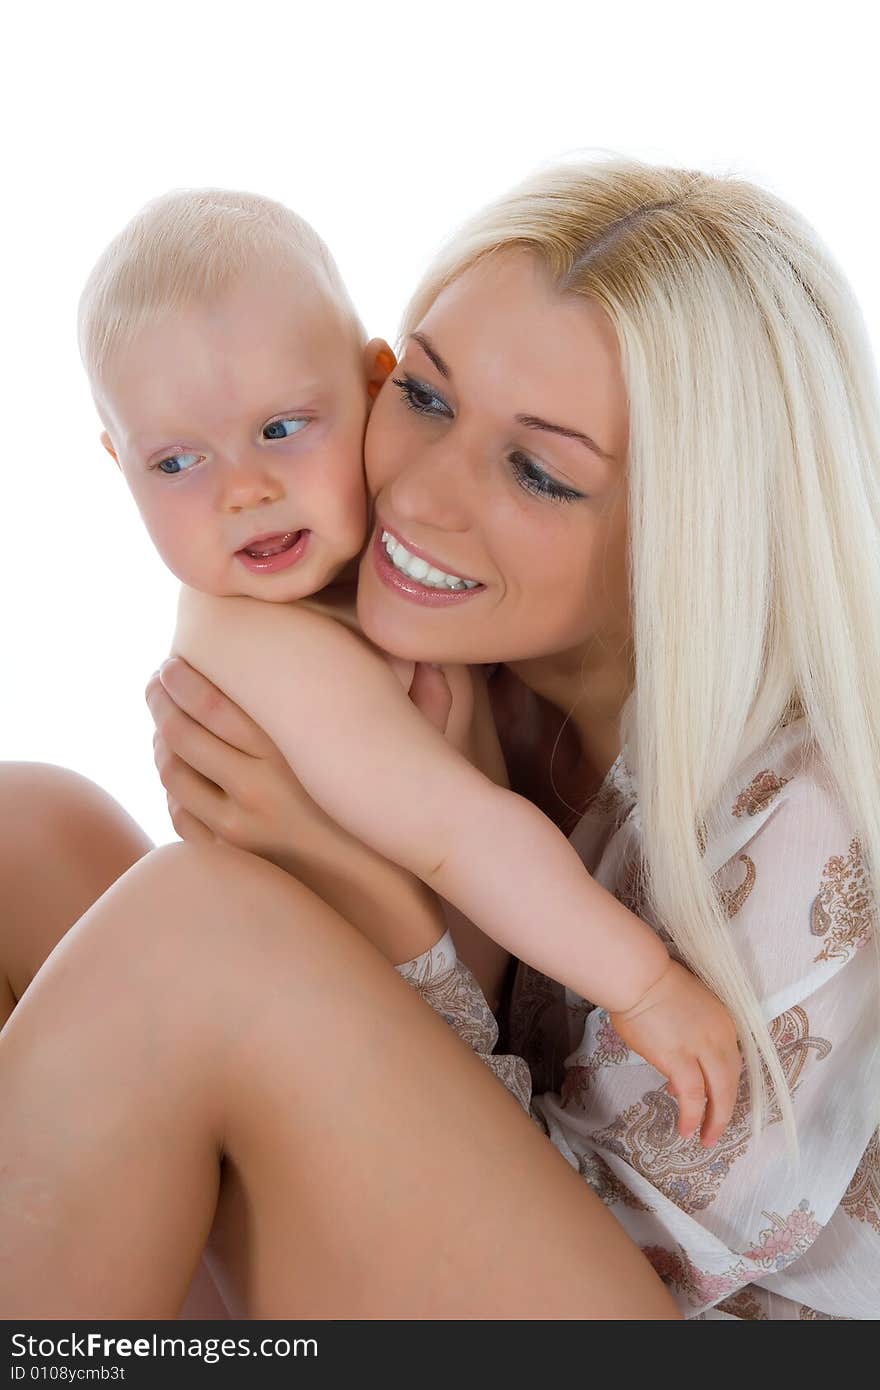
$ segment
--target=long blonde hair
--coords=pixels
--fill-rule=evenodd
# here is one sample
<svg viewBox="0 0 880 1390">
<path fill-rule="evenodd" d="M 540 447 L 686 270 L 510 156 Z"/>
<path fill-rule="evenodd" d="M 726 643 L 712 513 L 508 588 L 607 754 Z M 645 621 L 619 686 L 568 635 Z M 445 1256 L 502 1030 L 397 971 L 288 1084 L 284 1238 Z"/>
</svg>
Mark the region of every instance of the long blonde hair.
<svg viewBox="0 0 880 1390">
<path fill-rule="evenodd" d="M 687 171 L 617 162 L 551 167 L 488 207 L 461 230 L 436 260 L 410 304 L 404 328 L 411 332 L 444 287 L 479 260 L 504 248 L 528 249 L 539 258 L 562 293 L 587 296 L 605 306 L 618 335 L 630 403 L 629 508 L 635 682 L 622 733 L 638 766 L 645 880 L 652 907 L 691 966 L 728 1006 L 737 1023 L 749 1072 L 756 1127 L 774 1093 L 791 1143 L 796 1141 L 787 1086 L 752 984 L 731 942 L 727 922 L 701 854 L 700 830 L 711 826 L 718 796 L 738 765 L 784 724 L 801 713 L 859 834 L 871 881 L 877 884 L 880 863 L 880 410 L 872 360 L 859 310 L 843 277 L 803 220 L 785 204 L 747 182 Z"/>
</svg>

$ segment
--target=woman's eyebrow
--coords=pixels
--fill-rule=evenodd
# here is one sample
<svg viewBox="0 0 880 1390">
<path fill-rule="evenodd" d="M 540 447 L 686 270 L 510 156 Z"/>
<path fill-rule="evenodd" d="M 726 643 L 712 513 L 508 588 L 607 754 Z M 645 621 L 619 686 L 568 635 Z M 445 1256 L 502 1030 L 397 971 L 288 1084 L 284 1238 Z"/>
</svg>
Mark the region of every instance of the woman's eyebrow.
<svg viewBox="0 0 880 1390">
<path fill-rule="evenodd" d="M 614 462 L 614 456 L 603 450 L 589 435 L 571 428 L 551 423 L 540 418 L 529 415 L 516 415 L 516 422 L 528 428 L 546 431 L 577 440 L 581 442 L 599 457 L 605 461 Z"/>
<path fill-rule="evenodd" d="M 546 431 L 579 441 L 604 461 L 614 462 L 614 456 L 603 450 L 589 435 L 565 426 L 554 424 L 535 416 L 522 414 L 515 417 L 517 423 L 527 428 Z M 414 332 L 410 336 L 422 349 L 442 376 L 447 380 L 451 379 L 451 371 L 449 367 L 426 335 L 420 332 Z"/>
<path fill-rule="evenodd" d="M 419 332 L 415 332 L 410 336 L 422 349 L 434 365 L 439 373 L 447 380 L 451 379 L 451 372 L 448 366 L 433 346 L 427 336 Z"/>
</svg>

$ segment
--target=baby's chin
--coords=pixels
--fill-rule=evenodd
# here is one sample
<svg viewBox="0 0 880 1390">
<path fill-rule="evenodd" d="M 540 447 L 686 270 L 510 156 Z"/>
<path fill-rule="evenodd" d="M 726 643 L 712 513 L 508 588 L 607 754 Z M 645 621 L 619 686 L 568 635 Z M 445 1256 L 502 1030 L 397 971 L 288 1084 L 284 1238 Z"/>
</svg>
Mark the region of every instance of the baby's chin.
<svg viewBox="0 0 880 1390">
<path fill-rule="evenodd" d="M 290 603 L 313 596 L 332 584 L 344 582 L 352 561 L 344 559 L 329 567 L 321 566 L 317 573 L 311 565 L 300 573 L 280 573 L 273 575 L 250 574 L 242 568 L 241 576 L 234 573 L 219 576 L 194 573 L 185 566 L 167 566 L 183 586 L 216 597 L 248 597 L 272 603 Z"/>
</svg>

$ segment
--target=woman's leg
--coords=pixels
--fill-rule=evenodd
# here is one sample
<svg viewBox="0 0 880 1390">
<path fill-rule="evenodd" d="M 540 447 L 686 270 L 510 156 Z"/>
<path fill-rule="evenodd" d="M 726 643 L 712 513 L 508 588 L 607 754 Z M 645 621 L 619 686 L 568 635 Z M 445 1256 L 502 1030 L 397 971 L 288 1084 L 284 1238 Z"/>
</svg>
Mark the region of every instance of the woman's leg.
<svg viewBox="0 0 880 1390">
<path fill-rule="evenodd" d="M 1 1027 L 38 969 L 67 930 L 117 878 L 151 848 L 151 842 L 118 804 L 86 778 L 62 768 L 36 763 L 0 763 L 0 1008 Z"/>
<path fill-rule="evenodd" d="M 62 936 L 105 890 L 152 847 L 149 839 L 117 802 L 85 777 L 63 768 L 41 763 L 0 762 L 0 1027 Z M 182 1316 L 219 1318 L 227 1315 L 207 1270 L 202 1265 L 182 1311 Z"/>
<path fill-rule="evenodd" d="M 616 1222 L 480 1062 L 355 930 L 306 890 L 271 865 L 229 849 L 180 845 L 156 851 L 128 872 L 64 939 L 0 1036 L 0 1172 L 4 1173 L 0 1210 L 0 1302 L 10 1317 L 174 1316 L 213 1224 L 212 1251 L 228 1291 L 252 1317 L 421 1318 L 676 1317 L 665 1290 Z"/>
</svg>

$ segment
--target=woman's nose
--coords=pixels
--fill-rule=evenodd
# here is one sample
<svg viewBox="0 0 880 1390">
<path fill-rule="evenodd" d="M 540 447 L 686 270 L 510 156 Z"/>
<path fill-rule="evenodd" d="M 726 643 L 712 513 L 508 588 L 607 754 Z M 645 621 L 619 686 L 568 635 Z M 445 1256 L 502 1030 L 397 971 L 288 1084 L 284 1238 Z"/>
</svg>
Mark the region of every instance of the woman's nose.
<svg viewBox="0 0 880 1390">
<path fill-rule="evenodd" d="M 469 504 L 471 482 L 467 460 L 460 449 L 435 445 L 407 463 L 390 484 L 386 495 L 395 518 L 435 527 L 449 531 L 466 531 L 471 524 L 471 510 Z"/>
<path fill-rule="evenodd" d="M 260 459 L 228 465 L 224 470 L 221 479 L 218 499 L 221 510 L 231 514 L 256 508 L 279 500 L 286 494 L 282 482 Z"/>
</svg>

